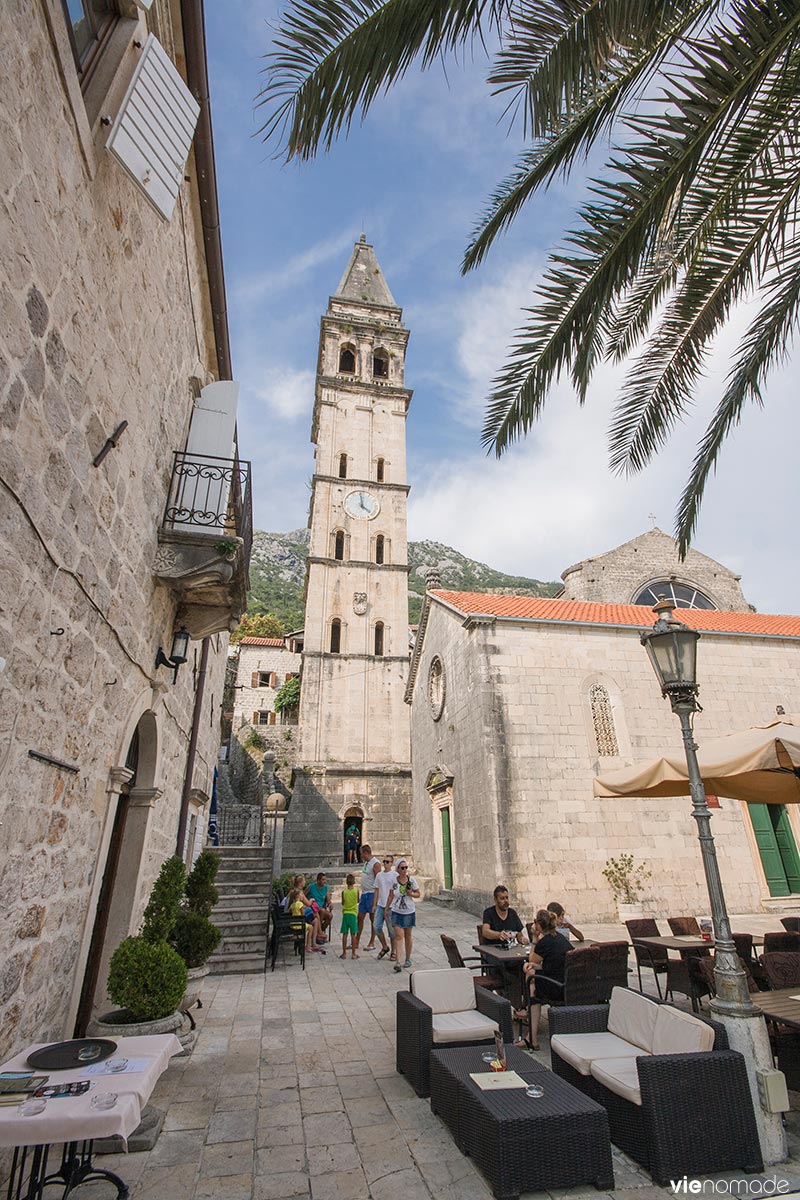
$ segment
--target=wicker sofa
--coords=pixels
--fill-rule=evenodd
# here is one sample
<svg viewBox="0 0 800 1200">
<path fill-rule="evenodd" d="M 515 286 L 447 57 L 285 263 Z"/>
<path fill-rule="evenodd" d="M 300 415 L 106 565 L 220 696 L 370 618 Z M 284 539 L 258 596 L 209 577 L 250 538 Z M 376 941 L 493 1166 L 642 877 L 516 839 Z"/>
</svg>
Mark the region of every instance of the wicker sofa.
<svg viewBox="0 0 800 1200">
<path fill-rule="evenodd" d="M 729 1049 L 724 1027 L 656 1002 L 630 989 L 614 988 L 610 1004 L 550 1010 L 551 1064 L 554 1072 L 603 1105 L 607 1109 L 612 1142 L 648 1169 L 658 1185 L 666 1187 L 671 1179 L 739 1169 L 747 1173 L 761 1170 L 763 1166 L 744 1058 Z"/>
<path fill-rule="evenodd" d="M 410 975 L 409 992 L 397 992 L 396 1066 L 399 1073 L 404 1074 L 420 1097 L 430 1096 L 430 1050 L 494 1042 L 495 1032 L 499 1029 L 505 1042 L 513 1041 L 512 1007 L 509 1002 L 484 988 L 474 986 L 472 974 L 468 968 L 416 971 Z"/>
</svg>

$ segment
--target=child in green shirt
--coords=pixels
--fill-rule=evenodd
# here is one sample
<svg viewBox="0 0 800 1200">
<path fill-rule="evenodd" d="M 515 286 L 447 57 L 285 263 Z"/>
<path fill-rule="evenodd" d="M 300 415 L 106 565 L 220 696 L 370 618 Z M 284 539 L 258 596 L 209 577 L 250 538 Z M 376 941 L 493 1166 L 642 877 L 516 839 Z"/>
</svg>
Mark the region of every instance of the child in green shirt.
<svg viewBox="0 0 800 1200">
<path fill-rule="evenodd" d="M 342 892 L 342 922 L 341 926 L 342 942 L 342 951 L 340 958 L 345 959 L 347 955 L 347 938 L 350 934 L 351 959 L 360 957 L 356 952 L 358 925 L 359 888 L 355 887 L 355 876 L 351 873 L 346 876 L 346 885 Z"/>
</svg>

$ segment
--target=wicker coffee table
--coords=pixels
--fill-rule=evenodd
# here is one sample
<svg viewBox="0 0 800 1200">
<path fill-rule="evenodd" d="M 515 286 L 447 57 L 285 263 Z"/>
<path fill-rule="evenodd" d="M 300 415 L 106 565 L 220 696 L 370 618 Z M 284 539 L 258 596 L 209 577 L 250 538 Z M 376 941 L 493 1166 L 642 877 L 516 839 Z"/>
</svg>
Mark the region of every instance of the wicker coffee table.
<svg viewBox="0 0 800 1200">
<path fill-rule="evenodd" d="M 600 1190 L 613 1190 L 614 1182 L 608 1121 L 605 1109 L 517 1048 L 506 1046 L 508 1066 L 528 1082 L 539 1084 L 545 1092 L 540 1099 L 529 1098 L 521 1088 L 485 1093 L 468 1076 L 488 1069 L 481 1057 L 486 1045 L 476 1047 L 435 1050 L 430 1055 L 431 1109 L 444 1120 L 461 1151 L 475 1160 L 489 1180 L 496 1200 L 516 1200 L 520 1193 L 592 1183 Z"/>
</svg>

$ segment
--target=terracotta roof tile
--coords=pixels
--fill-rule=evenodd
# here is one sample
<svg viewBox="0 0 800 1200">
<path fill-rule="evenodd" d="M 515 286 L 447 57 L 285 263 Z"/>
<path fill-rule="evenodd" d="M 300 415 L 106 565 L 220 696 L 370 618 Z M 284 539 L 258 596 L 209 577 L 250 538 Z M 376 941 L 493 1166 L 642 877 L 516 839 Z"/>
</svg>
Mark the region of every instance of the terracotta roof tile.
<svg viewBox="0 0 800 1200">
<path fill-rule="evenodd" d="M 253 646 L 265 646 L 279 648 L 285 647 L 285 638 L 268 638 L 251 636 L 242 638 L 239 644 Z"/>
<path fill-rule="evenodd" d="M 562 599 L 460 592 L 437 590 L 433 594 L 465 614 L 481 614 L 541 621 L 556 621 L 627 626 L 642 628 L 651 627 L 655 619 L 652 609 L 647 606 L 597 603 Z M 800 617 L 769 614 L 681 608 L 677 612 L 680 620 L 690 627 L 702 632 L 718 632 L 793 638 L 800 638 Z"/>
</svg>

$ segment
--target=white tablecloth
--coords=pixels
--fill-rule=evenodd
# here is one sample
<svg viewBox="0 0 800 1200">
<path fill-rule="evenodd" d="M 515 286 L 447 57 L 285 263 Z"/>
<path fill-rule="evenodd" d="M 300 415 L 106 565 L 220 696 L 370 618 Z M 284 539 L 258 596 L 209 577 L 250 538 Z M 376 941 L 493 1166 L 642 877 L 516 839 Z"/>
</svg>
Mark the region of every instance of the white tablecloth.
<svg viewBox="0 0 800 1200">
<path fill-rule="evenodd" d="M 139 1124 L 143 1108 L 150 1096 L 159 1077 L 167 1067 L 171 1057 L 182 1050 L 181 1042 L 172 1033 L 158 1036 L 119 1038 L 114 1057 L 147 1060 L 147 1066 L 142 1071 L 94 1076 L 87 1075 L 85 1068 L 55 1071 L 35 1070 L 36 1075 L 48 1075 L 48 1085 L 71 1082 L 91 1077 L 92 1087 L 81 1096 L 49 1099 L 43 1112 L 33 1116 L 22 1116 L 18 1106 L 0 1107 L 0 1148 L 79 1141 L 119 1135 L 125 1139 Z M 27 1065 L 27 1057 L 46 1043 L 36 1043 L 0 1066 L 0 1072 L 31 1070 Z M 114 1092 L 119 1096 L 116 1105 L 107 1111 L 98 1110 L 91 1105 L 91 1098 L 102 1092 Z"/>
</svg>

